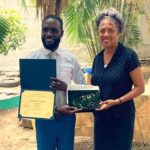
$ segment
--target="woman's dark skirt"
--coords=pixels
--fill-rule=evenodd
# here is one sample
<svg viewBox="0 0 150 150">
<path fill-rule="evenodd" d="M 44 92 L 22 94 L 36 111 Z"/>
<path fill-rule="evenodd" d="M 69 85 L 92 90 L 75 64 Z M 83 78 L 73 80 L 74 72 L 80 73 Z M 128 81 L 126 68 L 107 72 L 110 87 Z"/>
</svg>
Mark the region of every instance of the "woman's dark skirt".
<svg viewBox="0 0 150 150">
<path fill-rule="evenodd" d="M 129 118 L 106 118 L 96 117 L 95 115 L 94 120 L 94 150 L 131 150 L 133 137 L 134 127 L 134 121 L 135 117 L 134 116 Z"/>
</svg>

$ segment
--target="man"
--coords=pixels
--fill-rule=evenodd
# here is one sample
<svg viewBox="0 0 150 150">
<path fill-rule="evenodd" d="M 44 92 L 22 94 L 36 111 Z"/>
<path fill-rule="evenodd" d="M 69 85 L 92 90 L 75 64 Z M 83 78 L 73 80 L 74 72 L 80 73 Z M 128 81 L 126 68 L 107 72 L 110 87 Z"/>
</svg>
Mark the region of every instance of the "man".
<svg viewBox="0 0 150 150">
<path fill-rule="evenodd" d="M 85 84 L 85 80 L 81 69 L 75 57 L 70 53 L 65 50 L 60 48 L 59 45 L 61 39 L 63 35 L 63 23 L 61 19 L 59 17 L 51 15 L 44 18 L 42 22 L 42 32 L 41 36 L 43 45 L 44 47 L 32 53 L 28 58 L 37 59 L 56 59 L 56 64 L 57 64 L 56 68 L 57 72 L 57 78 L 53 78 L 52 81 L 51 87 L 55 89 L 56 89 L 56 112 L 57 110 L 56 116 L 54 120 L 43 120 L 37 119 L 36 122 L 36 134 L 37 144 L 38 150 L 73 150 L 74 140 L 75 117 L 75 112 L 78 111 L 74 108 L 67 106 L 66 105 L 66 98 L 65 93 L 67 86 L 67 84 L 70 84 L 72 79 L 75 83 L 80 84 Z"/>
</svg>

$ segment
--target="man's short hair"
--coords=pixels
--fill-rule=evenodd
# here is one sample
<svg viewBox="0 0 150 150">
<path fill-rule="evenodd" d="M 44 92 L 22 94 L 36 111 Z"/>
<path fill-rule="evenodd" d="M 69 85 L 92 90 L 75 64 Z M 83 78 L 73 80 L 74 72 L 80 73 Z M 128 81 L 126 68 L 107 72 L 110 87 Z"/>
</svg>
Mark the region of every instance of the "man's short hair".
<svg viewBox="0 0 150 150">
<path fill-rule="evenodd" d="M 62 30 L 63 28 L 63 23 L 62 19 L 58 16 L 54 15 L 48 15 L 47 17 L 46 15 L 42 21 L 42 23 L 46 20 L 47 20 L 51 18 L 56 20 L 59 21 L 61 28 Z"/>
</svg>

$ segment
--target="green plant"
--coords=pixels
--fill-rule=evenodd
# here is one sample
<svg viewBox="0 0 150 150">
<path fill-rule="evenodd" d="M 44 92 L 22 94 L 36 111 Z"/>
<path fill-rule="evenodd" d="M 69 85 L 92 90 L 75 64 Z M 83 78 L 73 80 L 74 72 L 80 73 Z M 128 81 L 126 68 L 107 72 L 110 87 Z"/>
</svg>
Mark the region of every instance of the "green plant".
<svg viewBox="0 0 150 150">
<path fill-rule="evenodd" d="M 140 41 L 140 31 L 137 24 L 138 24 L 138 18 L 139 10 L 137 6 L 138 0 L 135 0 L 134 3 L 132 1 L 130 2 L 126 0 L 89 0 L 91 1 L 83 0 L 79 0 L 73 1 L 75 0 L 68 0 L 68 5 L 64 13 L 65 26 L 68 34 L 68 38 L 72 41 L 79 42 L 81 42 L 85 44 L 92 60 L 95 56 L 101 49 L 102 47 L 100 44 L 98 37 L 98 33 L 95 24 L 95 19 L 100 10 L 102 10 L 106 8 L 113 7 L 115 8 L 122 13 L 123 17 L 125 20 L 126 28 L 126 32 L 121 36 L 120 41 L 126 45 L 129 46 L 137 46 L 137 45 Z"/>
<path fill-rule="evenodd" d="M 125 20 L 126 26 L 126 32 L 120 37 L 120 41 L 126 45 L 131 47 L 136 46 L 140 41 L 140 31 L 137 24 L 138 24 L 138 15 L 140 12 L 137 4 L 140 0 L 108 0 L 54 0 L 33 0 L 36 6 L 37 14 L 38 16 L 40 13 L 42 17 L 49 14 L 53 14 L 60 15 L 60 13 L 63 9 L 62 17 L 63 15 L 65 22 L 65 27 L 67 31 L 68 35 L 68 39 L 70 39 L 71 43 L 73 42 L 77 43 L 80 42 L 85 44 L 92 61 L 95 56 L 101 49 L 102 47 L 99 41 L 97 30 L 95 24 L 95 19 L 100 10 L 101 10 L 105 8 L 113 7 L 120 11 L 123 16 Z M 17 0 L 20 1 L 24 1 L 21 3 L 25 3 L 25 0 Z"/>
<path fill-rule="evenodd" d="M 27 7 L 28 4 L 34 6 L 35 6 L 36 10 L 37 17 L 38 16 L 42 15 L 41 16 L 42 19 L 43 17 L 51 14 L 55 15 L 60 16 L 61 13 L 64 8 L 66 7 L 67 3 L 68 0 L 31 0 L 27 2 L 26 0 L 18 0 L 19 4 L 20 2 L 24 8 L 28 8 Z"/>
<path fill-rule="evenodd" d="M 0 10 L 0 13 L 2 17 L 6 20 L 8 24 L 7 35 L 5 35 L 5 37 L 3 41 L 0 45 L 0 53 L 4 54 L 5 55 L 7 54 L 9 50 L 14 50 L 18 47 L 22 45 L 25 39 L 25 25 L 23 24 L 21 20 L 21 16 L 14 10 Z"/>
<path fill-rule="evenodd" d="M 9 26 L 7 20 L 1 16 L 0 17 L 0 34 L 1 32 L 0 37 L 0 44 L 2 44 L 8 32 Z"/>
</svg>

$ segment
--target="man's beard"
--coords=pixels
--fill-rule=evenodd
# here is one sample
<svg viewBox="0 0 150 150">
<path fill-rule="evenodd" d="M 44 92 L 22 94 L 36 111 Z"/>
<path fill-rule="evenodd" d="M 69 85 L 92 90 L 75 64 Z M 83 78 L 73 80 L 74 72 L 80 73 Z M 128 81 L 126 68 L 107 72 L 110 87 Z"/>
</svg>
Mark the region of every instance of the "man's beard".
<svg viewBox="0 0 150 150">
<path fill-rule="evenodd" d="M 60 38 L 54 39 L 54 40 L 53 44 L 47 44 L 45 38 L 42 38 L 42 42 L 44 47 L 49 50 L 53 52 L 58 48 L 60 42 Z"/>
</svg>

